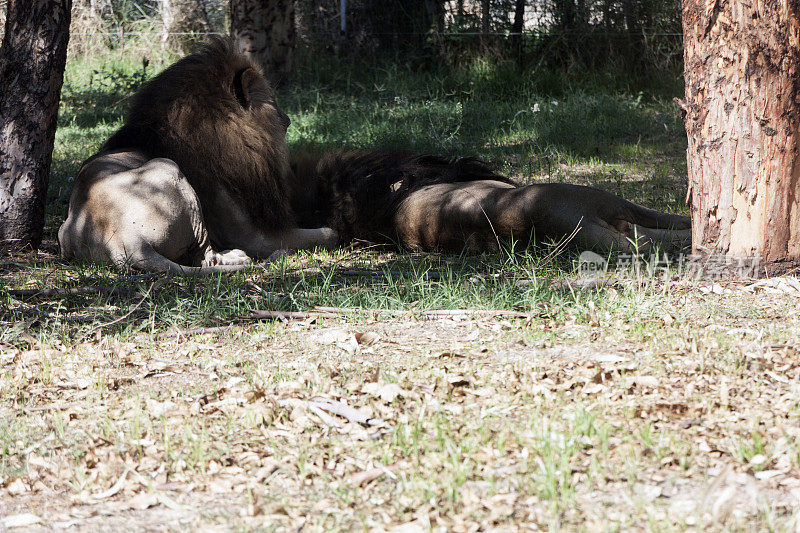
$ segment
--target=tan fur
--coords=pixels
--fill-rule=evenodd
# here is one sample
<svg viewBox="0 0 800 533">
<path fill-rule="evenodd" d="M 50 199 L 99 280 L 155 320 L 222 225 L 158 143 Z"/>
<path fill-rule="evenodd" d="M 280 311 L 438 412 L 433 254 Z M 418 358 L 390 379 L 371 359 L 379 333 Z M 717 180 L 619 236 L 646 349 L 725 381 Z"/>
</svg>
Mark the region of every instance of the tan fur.
<svg viewBox="0 0 800 533">
<path fill-rule="evenodd" d="M 135 95 L 127 121 L 81 169 L 71 198 L 68 217 L 58 233 L 63 256 L 132 265 L 147 269 L 182 270 L 177 261 L 189 266 L 209 266 L 230 263 L 240 268 L 250 262 L 248 257 L 266 258 L 279 249 L 334 245 L 337 238 L 329 228 L 297 229 L 290 204 L 289 175 L 285 135 L 290 120 L 276 105 L 274 93 L 257 66 L 235 50 L 228 40 L 216 39 L 196 53 L 182 59 L 151 80 Z M 233 249 L 231 253 L 219 254 L 214 249 Z"/>
</svg>

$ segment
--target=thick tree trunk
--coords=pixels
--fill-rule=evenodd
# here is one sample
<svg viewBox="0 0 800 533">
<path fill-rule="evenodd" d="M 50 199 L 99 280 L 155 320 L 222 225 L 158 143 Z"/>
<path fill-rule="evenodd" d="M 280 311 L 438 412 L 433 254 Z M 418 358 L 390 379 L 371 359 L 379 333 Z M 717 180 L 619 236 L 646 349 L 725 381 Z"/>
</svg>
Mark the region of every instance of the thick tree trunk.
<svg viewBox="0 0 800 533">
<path fill-rule="evenodd" d="M 724 254 L 729 257 L 761 257 L 761 264 L 788 265 L 800 261 L 800 85 L 800 3 L 796 0 L 683 0 L 686 100 L 683 104 L 688 141 L 689 192 L 692 202 L 693 248 L 702 254 Z"/>
<path fill-rule="evenodd" d="M 295 8 L 293 0 L 230 0 L 231 33 L 239 49 L 261 64 L 267 76 L 274 84 L 279 85 L 290 79 L 292 74 L 296 32 L 295 27 Z"/>
<path fill-rule="evenodd" d="M 43 233 L 46 195 L 55 136 L 57 114 L 69 36 L 72 0 L 9 0 L 2 48 L 0 52 L 0 116 L 0 245 L 16 248 L 39 247 Z"/>
</svg>

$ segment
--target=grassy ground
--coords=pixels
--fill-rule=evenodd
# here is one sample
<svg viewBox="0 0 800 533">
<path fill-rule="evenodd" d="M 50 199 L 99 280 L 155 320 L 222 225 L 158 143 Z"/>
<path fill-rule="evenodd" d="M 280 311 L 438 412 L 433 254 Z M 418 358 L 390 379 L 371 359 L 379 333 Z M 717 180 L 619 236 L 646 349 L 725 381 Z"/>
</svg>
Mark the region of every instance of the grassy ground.
<svg viewBox="0 0 800 533">
<path fill-rule="evenodd" d="M 797 284 L 790 278 L 764 283 L 699 281 L 680 276 L 629 275 L 597 290 L 574 284 L 576 256 L 545 247 L 518 255 L 463 256 L 417 255 L 366 249 L 303 254 L 226 277 L 188 280 L 59 263 L 54 239 L 78 165 L 119 125 L 127 95 L 168 61 L 156 53 L 145 70 L 138 53 L 128 54 L 70 61 L 55 154 L 46 244 L 38 254 L 2 257 L 0 270 L 0 523 L 7 527 L 26 520 L 41 528 L 70 527 L 78 530 L 163 529 L 454 530 L 505 529 L 790 530 L 796 527 L 800 482 L 800 454 Z M 679 118 L 666 93 L 657 97 L 550 78 L 517 75 L 479 62 L 466 73 L 411 74 L 392 67 L 365 72 L 339 65 L 304 70 L 281 101 L 293 119 L 291 148 L 411 146 L 418 150 L 481 155 L 522 181 L 558 180 L 599 185 L 661 210 L 684 211 L 685 145 Z M 295 312 L 276 320 L 263 311 Z M 432 313 L 438 309 L 464 309 L 470 312 Z M 21 290 L 56 288 L 56 294 Z"/>
</svg>

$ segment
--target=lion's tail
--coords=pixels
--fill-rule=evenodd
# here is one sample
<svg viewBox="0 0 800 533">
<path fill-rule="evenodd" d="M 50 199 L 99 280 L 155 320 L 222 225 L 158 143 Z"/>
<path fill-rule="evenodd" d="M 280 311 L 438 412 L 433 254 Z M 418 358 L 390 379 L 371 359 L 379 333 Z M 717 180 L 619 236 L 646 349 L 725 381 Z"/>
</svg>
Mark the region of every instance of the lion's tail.
<svg viewBox="0 0 800 533">
<path fill-rule="evenodd" d="M 647 227 L 668 230 L 684 230 L 691 229 L 691 219 L 687 216 L 665 213 L 661 212 L 624 200 L 625 207 L 629 213 L 629 222 Z"/>
</svg>

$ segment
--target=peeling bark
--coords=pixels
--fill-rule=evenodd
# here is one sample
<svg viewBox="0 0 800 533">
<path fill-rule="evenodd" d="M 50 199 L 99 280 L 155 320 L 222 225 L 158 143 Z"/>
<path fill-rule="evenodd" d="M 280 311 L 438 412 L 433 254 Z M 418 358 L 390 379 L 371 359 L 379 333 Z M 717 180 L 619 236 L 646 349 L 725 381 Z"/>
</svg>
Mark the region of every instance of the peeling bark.
<svg viewBox="0 0 800 533">
<path fill-rule="evenodd" d="M 4 88 L 0 93 L 0 245 L 15 248 L 37 247 L 41 241 L 44 226 L 45 204 L 56 126 L 57 114 L 69 35 L 71 0 L 9 0 L 3 43 L 0 52 L 0 84 Z"/>
<path fill-rule="evenodd" d="M 693 227 L 693 247 L 696 253 L 711 253 L 742 257 L 760 256 L 762 264 L 797 264 L 800 258 L 800 115 L 800 0 L 683 0 L 685 80 L 685 124 L 688 137 L 687 156 Z"/>
</svg>

